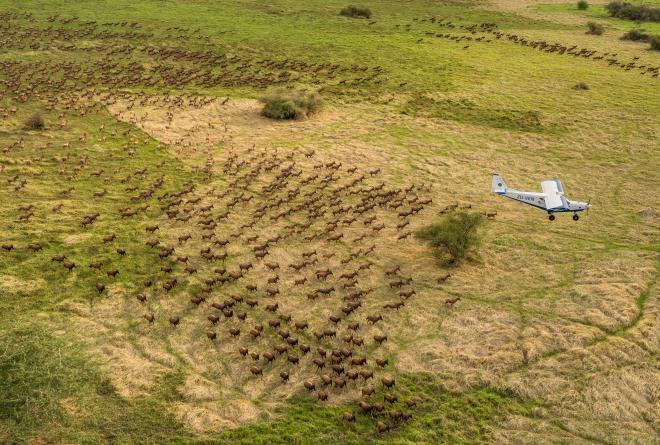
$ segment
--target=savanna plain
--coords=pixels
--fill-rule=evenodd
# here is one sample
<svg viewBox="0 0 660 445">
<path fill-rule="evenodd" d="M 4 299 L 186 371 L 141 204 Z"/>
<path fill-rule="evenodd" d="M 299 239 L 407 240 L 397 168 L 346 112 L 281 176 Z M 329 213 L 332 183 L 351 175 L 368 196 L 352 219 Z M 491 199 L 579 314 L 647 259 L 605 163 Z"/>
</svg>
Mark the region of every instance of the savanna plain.
<svg viewBox="0 0 660 445">
<path fill-rule="evenodd" d="M 632 30 L 660 36 L 660 23 L 613 16 L 604 1 L 590 1 L 585 9 L 565 0 L 369 0 L 339 14 L 349 3 L 335 0 L 0 0 L 0 444 L 660 444 L 660 308 L 657 281 L 660 265 L 660 53 L 649 39 L 621 39 Z M 560 178 L 568 197 L 592 203 L 576 222 L 567 213 L 550 222 L 545 212 L 490 194 L 490 173 L 497 171 L 516 189 L 538 191 L 541 179 Z M 431 246 L 422 234 L 432 224 L 446 241 L 451 222 L 474 221 L 468 246 L 459 255 Z M 659 9 L 659 0 L 631 3 Z"/>
</svg>

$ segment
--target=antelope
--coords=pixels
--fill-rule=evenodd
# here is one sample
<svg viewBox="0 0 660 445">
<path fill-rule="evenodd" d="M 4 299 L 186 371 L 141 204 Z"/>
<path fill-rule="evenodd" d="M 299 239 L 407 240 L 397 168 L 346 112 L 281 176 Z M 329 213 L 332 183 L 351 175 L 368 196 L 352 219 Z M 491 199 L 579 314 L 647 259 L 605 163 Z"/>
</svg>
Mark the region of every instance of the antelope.
<svg viewBox="0 0 660 445">
<path fill-rule="evenodd" d="M 384 400 L 389 403 L 395 403 L 398 399 L 399 398 L 395 395 L 389 394 L 390 393 L 385 393 L 384 396 Z"/>
<path fill-rule="evenodd" d="M 367 397 L 371 395 L 375 392 L 374 388 L 370 386 L 368 386 L 362 388 L 361 392 L 363 396 Z"/>
<path fill-rule="evenodd" d="M 387 340 L 387 335 L 381 334 L 377 334 L 372 338 L 379 344 L 383 344 L 381 343 Z"/>
<path fill-rule="evenodd" d="M 383 320 L 383 317 L 380 315 L 369 315 L 367 318 L 367 320 L 371 323 L 369 324 L 374 324 L 378 322 L 379 321 Z"/>
<path fill-rule="evenodd" d="M 451 277 L 451 274 L 449 273 L 447 273 L 437 278 L 436 281 L 440 284 L 444 283 L 447 279 Z"/>
<path fill-rule="evenodd" d="M 450 298 L 445 300 L 445 305 L 449 305 L 447 306 L 453 307 L 454 304 L 461 300 L 461 297 L 453 297 L 455 298 Z"/>
<path fill-rule="evenodd" d="M 390 388 L 395 385 L 395 381 L 394 378 L 388 377 L 382 377 L 381 381 L 385 387 Z"/>
</svg>

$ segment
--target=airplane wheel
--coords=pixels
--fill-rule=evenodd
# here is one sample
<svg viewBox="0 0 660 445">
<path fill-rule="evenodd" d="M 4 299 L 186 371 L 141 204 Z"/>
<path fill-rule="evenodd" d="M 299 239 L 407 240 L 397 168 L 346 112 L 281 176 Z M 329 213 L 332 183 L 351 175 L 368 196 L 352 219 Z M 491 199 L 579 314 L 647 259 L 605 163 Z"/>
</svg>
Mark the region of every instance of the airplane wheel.
<svg viewBox="0 0 660 445">
<path fill-rule="evenodd" d="M 578 214 L 574 214 L 573 217 L 572 217 L 574 221 L 578 221 L 579 220 L 579 216 Z"/>
<path fill-rule="evenodd" d="M 555 215 L 551 214 L 550 216 L 549 214 L 549 219 L 550 221 L 554 221 L 555 219 Z"/>
</svg>

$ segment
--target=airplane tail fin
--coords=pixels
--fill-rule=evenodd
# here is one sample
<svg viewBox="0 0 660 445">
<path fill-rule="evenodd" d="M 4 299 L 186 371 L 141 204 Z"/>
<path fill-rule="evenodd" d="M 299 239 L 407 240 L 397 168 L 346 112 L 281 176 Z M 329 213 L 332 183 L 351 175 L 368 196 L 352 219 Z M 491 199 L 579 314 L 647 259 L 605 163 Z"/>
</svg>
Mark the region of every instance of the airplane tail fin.
<svg viewBox="0 0 660 445">
<path fill-rule="evenodd" d="M 507 188 L 507 184 L 506 183 L 501 176 L 497 173 L 493 173 L 492 176 L 492 182 L 491 191 L 494 193 L 505 193 Z"/>
</svg>

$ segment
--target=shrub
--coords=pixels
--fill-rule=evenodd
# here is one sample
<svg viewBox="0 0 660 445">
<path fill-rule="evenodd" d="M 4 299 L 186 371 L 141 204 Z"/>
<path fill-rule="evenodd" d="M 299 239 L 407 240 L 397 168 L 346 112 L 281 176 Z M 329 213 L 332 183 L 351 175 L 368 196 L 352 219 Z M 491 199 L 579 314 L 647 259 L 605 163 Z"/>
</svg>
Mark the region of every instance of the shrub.
<svg viewBox="0 0 660 445">
<path fill-rule="evenodd" d="M 587 10 L 589 6 L 588 2 L 585 0 L 579 0 L 577 3 L 577 8 L 580 10 Z"/>
<path fill-rule="evenodd" d="M 648 41 L 650 36 L 642 30 L 640 29 L 633 29 L 625 33 L 621 38 L 622 40 L 641 41 Z"/>
<path fill-rule="evenodd" d="M 41 112 L 37 112 L 32 115 L 24 122 L 23 127 L 26 130 L 41 130 L 45 127 L 45 123 Z"/>
<path fill-rule="evenodd" d="M 659 35 L 649 36 L 650 49 L 657 51 L 660 51 L 660 37 Z"/>
<path fill-rule="evenodd" d="M 347 17 L 358 18 L 366 18 L 366 19 L 370 18 L 372 14 L 370 9 L 361 6 L 349 5 L 344 8 L 340 11 L 340 15 Z"/>
<path fill-rule="evenodd" d="M 605 7 L 610 15 L 614 17 L 618 17 L 623 7 L 623 2 L 619 1 L 611 1 Z"/>
<path fill-rule="evenodd" d="M 298 91 L 281 88 L 273 91 L 262 98 L 264 105 L 262 111 L 262 115 L 274 119 L 303 119 L 319 111 L 322 107 L 322 99 L 316 92 Z"/>
<path fill-rule="evenodd" d="M 604 27 L 600 24 L 595 22 L 588 22 L 587 25 L 588 29 L 586 33 L 586 34 L 595 35 L 602 35 L 604 31 Z"/>
<path fill-rule="evenodd" d="M 633 5 L 627 2 L 619 1 L 611 1 L 605 6 L 611 16 L 624 19 L 627 19 L 635 21 L 649 21 L 656 22 L 660 21 L 660 8 L 655 8 L 644 5 Z"/>
<path fill-rule="evenodd" d="M 456 262 L 463 258 L 480 244 L 480 237 L 478 231 L 479 226 L 483 223 L 484 219 L 483 215 L 479 213 L 455 212 L 446 215 L 439 221 L 421 229 L 416 233 L 417 237 L 429 243 L 434 250 L 434 255 L 445 264 L 451 264 Z"/>
<path fill-rule="evenodd" d="M 587 84 L 583 82 L 580 82 L 573 86 L 574 91 L 575 90 L 588 90 L 590 89 L 588 85 Z"/>
</svg>

